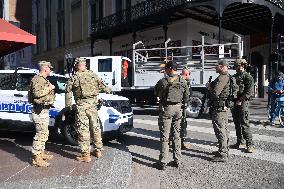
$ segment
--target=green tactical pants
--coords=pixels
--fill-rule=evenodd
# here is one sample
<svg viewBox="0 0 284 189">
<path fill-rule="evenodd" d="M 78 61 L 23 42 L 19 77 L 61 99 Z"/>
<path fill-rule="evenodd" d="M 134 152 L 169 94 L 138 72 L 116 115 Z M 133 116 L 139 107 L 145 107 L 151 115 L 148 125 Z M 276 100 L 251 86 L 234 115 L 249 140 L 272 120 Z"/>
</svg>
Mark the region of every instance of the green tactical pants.
<svg viewBox="0 0 284 189">
<path fill-rule="evenodd" d="M 181 141 L 180 134 L 181 124 L 182 112 L 181 105 L 165 105 L 164 107 L 160 106 L 160 110 L 158 122 L 160 131 L 160 140 L 161 144 L 159 160 L 161 163 L 166 164 L 168 160 L 169 146 L 169 141 L 170 133 L 172 130 L 174 139 L 173 142 L 174 145 L 173 150 L 173 157 L 176 162 L 182 161 L 181 160 Z"/>
<path fill-rule="evenodd" d="M 187 126 L 186 113 L 185 111 L 187 110 L 183 109 L 182 108 L 182 113 L 181 126 L 180 135 L 181 137 L 181 141 L 184 142 L 186 137 L 187 137 Z"/>
<path fill-rule="evenodd" d="M 221 156 L 228 156 L 229 146 L 229 135 L 230 133 L 228 127 L 228 110 L 222 110 L 213 107 L 212 110 L 212 122 L 215 134 L 218 141 L 218 147 L 219 147 L 218 151 Z"/>
<path fill-rule="evenodd" d="M 94 147 L 94 150 L 101 150 L 101 149 L 103 145 L 102 143 L 101 130 L 100 126 L 98 122 L 98 114 L 97 109 L 95 104 L 94 104 L 83 103 L 79 105 L 77 104 L 76 106 L 77 110 L 75 120 L 76 127 L 79 134 L 78 141 L 80 148 L 82 153 L 90 153 L 91 148 L 90 144 L 91 140 L 89 139 L 92 139 Z"/>
<path fill-rule="evenodd" d="M 249 104 L 249 101 L 244 101 L 241 106 L 235 105 L 234 106 L 232 110 L 233 121 L 234 121 L 236 132 L 237 139 L 237 143 L 242 143 L 243 139 L 245 139 L 247 147 L 249 145 L 253 145 L 252 138 L 252 134 L 250 129 L 249 120 L 249 112 L 248 108 Z"/>
</svg>

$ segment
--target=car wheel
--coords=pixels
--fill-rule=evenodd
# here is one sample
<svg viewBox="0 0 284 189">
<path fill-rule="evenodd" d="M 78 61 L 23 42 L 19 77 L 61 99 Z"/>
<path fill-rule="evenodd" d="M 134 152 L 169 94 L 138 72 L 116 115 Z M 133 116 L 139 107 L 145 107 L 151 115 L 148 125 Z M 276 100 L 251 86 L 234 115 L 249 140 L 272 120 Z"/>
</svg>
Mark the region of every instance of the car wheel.
<svg viewBox="0 0 284 189">
<path fill-rule="evenodd" d="M 78 134 L 76 128 L 75 130 L 75 126 L 74 123 L 70 123 L 70 122 L 66 124 L 64 124 L 63 133 L 64 136 L 67 141 L 72 145 L 78 145 Z"/>
<path fill-rule="evenodd" d="M 193 118 L 197 118 L 201 117 L 202 114 L 204 110 L 204 94 L 203 94 L 200 92 L 193 92 L 193 94 L 191 96 L 189 101 L 188 101 L 186 110 L 187 116 Z"/>
</svg>

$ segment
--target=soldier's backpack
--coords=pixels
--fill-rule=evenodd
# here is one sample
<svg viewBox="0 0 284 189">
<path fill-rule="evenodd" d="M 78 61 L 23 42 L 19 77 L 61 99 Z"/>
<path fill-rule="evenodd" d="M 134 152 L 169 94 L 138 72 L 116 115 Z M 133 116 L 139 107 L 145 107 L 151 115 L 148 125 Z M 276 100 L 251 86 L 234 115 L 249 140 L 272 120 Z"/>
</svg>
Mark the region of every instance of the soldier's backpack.
<svg viewBox="0 0 284 189">
<path fill-rule="evenodd" d="M 183 88 L 182 83 L 181 76 L 177 76 L 175 77 L 171 77 L 167 78 L 167 82 L 168 81 L 165 93 L 166 93 L 166 100 L 167 102 L 178 103 L 182 102 L 183 98 L 184 90 L 184 86 Z"/>
</svg>

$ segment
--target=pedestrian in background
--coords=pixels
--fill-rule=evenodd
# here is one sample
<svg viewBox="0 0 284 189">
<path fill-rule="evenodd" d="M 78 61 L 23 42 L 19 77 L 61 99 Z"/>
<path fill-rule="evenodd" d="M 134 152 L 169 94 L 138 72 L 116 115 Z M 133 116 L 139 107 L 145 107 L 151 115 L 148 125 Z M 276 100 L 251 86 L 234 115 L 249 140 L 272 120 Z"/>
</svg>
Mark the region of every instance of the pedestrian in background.
<svg viewBox="0 0 284 189">
<path fill-rule="evenodd" d="M 219 73 L 219 76 L 212 82 L 208 85 L 210 104 L 211 114 L 212 118 L 212 122 L 215 134 L 218 141 L 218 151 L 214 152 L 214 156 L 212 159 L 213 162 L 224 162 L 228 161 L 229 147 L 229 139 L 228 118 L 228 114 L 229 108 L 226 102 L 228 100 L 230 91 L 230 78 L 228 72 L 228 64 L 226 60 L 219 60 L 216 66 L 216 73 Z"/>
<path fill-rule="evenodd" d="M 48 167 L 50 164 L 45 160 L 51 160 L 54 156 L 45 153 L 45 144 L 48 139 L 49 133 L 48 127 L 49 123 L 49 108 L 53 105 L 55 98 L 55 91 L 54 93 L 55 86 L 50 83 L 47 79 L 51 72 L 52 67 L 50 62 L 45 61 L 41 61 L 38 63 L 39 67 L 39 74 L 38 74 L 32 78 L 28 95 L 28 101 L 33 105 L 32 112 L 32 119 L 35 125 L 36 133 L 33 139 L 32 150 L 33 158 L 31 163 L 35 166 L 42 167 Z"/>
<path fill-rule="evenodd" d="M 187 127 L 186 112 L 187 102 L 184 102 L 182 106 L 182 112 L 181 129 L 180 133 L 181 135 L 181 148 L 184 150 L 189 149 L 191 146 L 192 145 L 188 142 L 186 142 L 185 143 L 188 132 L 187 134 Z M 189 98 L 191 97 L 192 91 L 190 81 L 190 70 L 186 67 L 185 66 L 182 70 L 182 71 L 181 75 L 186 82 L 187 82 L 187 86 L 189 90 Z"/>
<path fill-rule="evenodd" d="M 97 99 L 97 95 L 101 92 L 110 93 L 111 89 L 106 86 L 103 82 L 94 72 L 87 70 L 86 65 L 86 60 L 82 58 L 75 58 L 75 74 L 68 80 L 66 88 L 65 101 L 65 105 L 68 109 L 72 109 L 72 93 L 75 100 L 76 105 L 74 110 L 76 114 L 75 118 L 75 122 L 76 128 L 79 134 L 78 141 L 81 151 L 81 155 L 76 157 L 77 160 L 83 162 L 91 162 L 90 150 L 91 151 L 90 141 L 90 137 L 93 140 L 94 148 L 93 155 L 98 158 L 102 156 L 101 150 L 103 145 L 102 143 L 101 130 L 100 126 L 98 122 Z"/>
<path fill-rule="evenodd" d="M 254 152 L 254 148 L 252 138 L 252 134 L 250 129 L 249 120 L 249 109 L 248 109 L 250 97 L 253 95 L 254 91 L 254 82 L 252 76 L 248 73 L 246 71 L 247 65 L 247 61 L 244 59 L 236 59 L 235 64 L 235 68 L 237 73 L 234 76 L 239 89 L 237 93 L 237 99 L 235 99 L 234 107 L 232 109 L 232 113 L 233 119 L 235 126 L 237 139 L 237 143 L 231 146 L 231 148 L 236 149 L 240 148 L 246 145 L 248 154 L 249 153 L 253 153 Z M 244 143 L 244 139 L 246 143 L 245 145 Z"/>
<path fill-rule="evenodd" d="M 270 111 L 270 123 L 271 125 L 275 125 L 276 111 L 277 111 L 276 106 L 276 99 L 282 96 L 283 96 L 284 90 L 284 83 L 283 74 L 282 72 L 278 72 L 275 78 L 274 78 L 269 82 L 268 91 L 270 95 L 270 100 L 271 104 Z"/>
<path fill-rule="evenodd" d="M 174 143 L 173 153 L 174 159 L 173 166 L 178 168 L 180 166 L 181 158 L 181 144 L 180 133 L 182 114 L 182 104 L 188 101 L 189 91 L 186 81 L 182 77 L 177 74 L 177 64 L 172 61 L 168 61 L 165 66 L 165 72 L 167 76 L 159 80 L 155 86 L 154 91 L 155 95 L 159 98 L 159 117 L 158 122 L 160 133 L 160 137 L 161 147 L 160 151 L 159 162 L 155 163 L 154 166 L 162 171 L 166 168 L 169 150 L 169 141 L 170 133 L 172 130 L 174 139 L 173 143 Z"/>
</svg>

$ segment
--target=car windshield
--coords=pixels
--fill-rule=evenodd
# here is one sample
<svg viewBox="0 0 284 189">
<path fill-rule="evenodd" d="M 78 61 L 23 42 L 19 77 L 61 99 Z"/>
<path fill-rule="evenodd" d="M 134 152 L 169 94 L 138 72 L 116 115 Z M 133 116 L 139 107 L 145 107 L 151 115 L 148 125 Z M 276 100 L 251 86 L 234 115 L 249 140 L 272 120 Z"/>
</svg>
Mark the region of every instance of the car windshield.
<svg viewBox="0 0 284 189">
<path fill-rule="evenodd" d="M 58 93 L 65 93 L 66 84 L 68 80 L 68 78 L 55 76 L 50 76 L 47 78 L 55 87 L 55 92 Z"/>
</svg>

